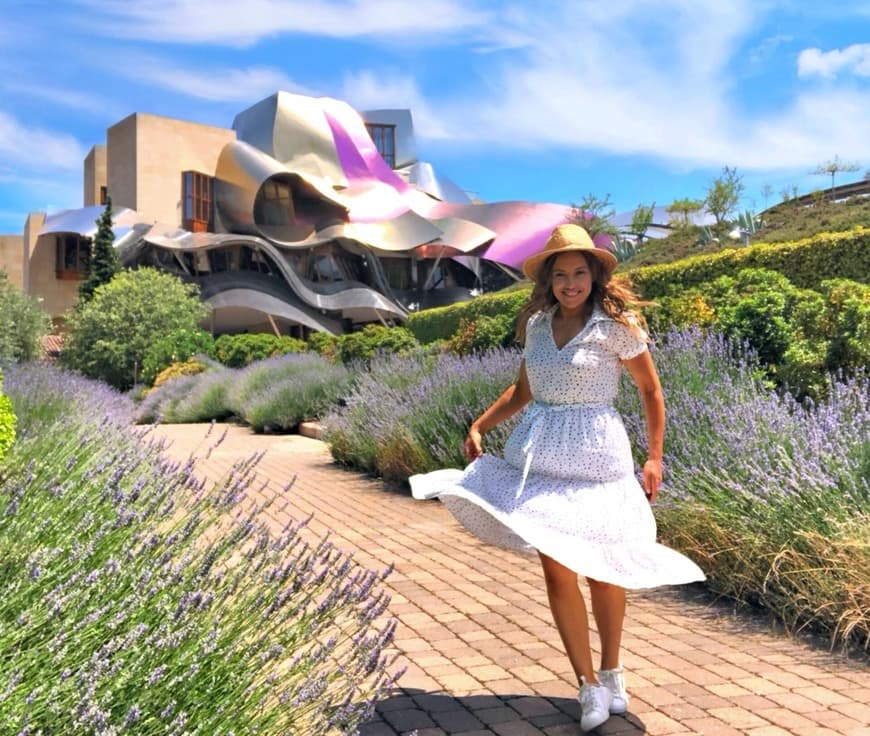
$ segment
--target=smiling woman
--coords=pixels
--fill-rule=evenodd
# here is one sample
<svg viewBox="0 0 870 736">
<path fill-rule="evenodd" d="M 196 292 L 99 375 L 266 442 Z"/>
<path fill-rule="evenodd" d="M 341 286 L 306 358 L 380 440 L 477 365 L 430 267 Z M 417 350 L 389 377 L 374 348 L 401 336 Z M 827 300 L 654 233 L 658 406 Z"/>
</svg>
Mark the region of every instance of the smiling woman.
<svg viewBox="0 0 870 736">
<path fill-rule="evenodd" d="M 633 296 L 628 286 L 611 279 L 617 261 L 611 253 L 595 247 L 587 231 L 575 224 L 556 227 L 542 250 L 524 261 L 523 270 L 536 284 L 520 318 L 525 347 L 517 379 L 470 427 L 464 449 L 472 463 L 464 470 L 441 470 L 409 478 L 415 498 L 440 497 L 457 519 L 482 540 L 509 549 L 540 556 L 552 614 L 580 687 L 581 728 L 588 731 L 604 723 L 612 713 L 625 713 L 629 701 L 619 655 L 626 602 L 625 588 L 639 589 L 704 580 L 704 574 L 691 560 L 656 542 L 656 526 L 649 504 L 657 499 L 661 482 L 665 410 L 659 380 L 648 349 L 642 318 L 626 306 Z M 643 467 L 643 486 L 636 481 L 629 437 L 614 406 L 623 365 L 639 389 L 646 419 L 648 457 Z M 526 409 L 505 445 L 503 459 L 483 452 L 483 434 Z M 578 586 L 578 576 L 586 577 L 601 644 L 601 663 L 597 672 L 593 664 L 586 607 Z"/>
</svg>

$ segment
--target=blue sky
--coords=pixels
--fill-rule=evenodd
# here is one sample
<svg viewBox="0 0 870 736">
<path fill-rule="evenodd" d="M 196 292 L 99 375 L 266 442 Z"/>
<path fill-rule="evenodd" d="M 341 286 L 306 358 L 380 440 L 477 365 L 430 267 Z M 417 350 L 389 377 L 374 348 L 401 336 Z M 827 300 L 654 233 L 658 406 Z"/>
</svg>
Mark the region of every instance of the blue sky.
<svg viewBox="0 0 870 736">
<path fill-rule="evenodd" d="M 679 197 L 700 197 L 725 165 L 736 167 L 746 186 L 744 205 L 757 209 L 780 200 L 782 189 L 810 191 L 830 181 L 809 171 L 835 157 L 860 165 L 859 172 L 839 174 L 838 183 L 861 178 L 870 167 L 870 0 L 542 0 L 521 2 L 472 0 L 3 0 L 0 27 L 0 233 L 21 232 L 27 211 L 81 207 L 82 159 L 93 144 L 105 142 L 105 128 L 136 110 L 229 128 L 236 113 L 279 89 L 346 100 L 358 109 L 411 108 L 414 118 L 420 157 L 481 199 L 579 202 L 586 194 L 609 195 L 617 211 L 631 210 L 640 203 L 665 205 Z"/>
</svg>

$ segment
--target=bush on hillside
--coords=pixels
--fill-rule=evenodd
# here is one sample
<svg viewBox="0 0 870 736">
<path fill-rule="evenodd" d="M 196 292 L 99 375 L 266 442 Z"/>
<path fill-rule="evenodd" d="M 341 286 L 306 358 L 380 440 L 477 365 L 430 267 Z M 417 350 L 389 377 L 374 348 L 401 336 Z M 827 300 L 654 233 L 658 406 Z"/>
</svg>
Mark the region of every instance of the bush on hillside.
<svg viewBox="0 0 870 736">
<path fill-rule="evenodd" d="M 147 352 L 168 333 L 182 328 L 194 332 L 209 310 L 200 302 L 198 286 L 184 283 L 175 276 L 149 268 L 123 270 L 112 281 L 97 288 L 91 300 L 79 304 L 69 317 L 67 338 L 61 356 L 61 363 L 86 376 L 102 380 L 121 391 L 137 384 Z"/>
<path fill-rule="evenodd" d="M 323 331 L 317 331 L 312 333 L 307 340 L 308 349 L 321 355 L 328 358 L 334 358 L 337 352 L 339 336 Z"/>
<path fill-rule="evenodd" d="M 733 274 L 745 268 L 761 268 L 779 272 L 800 288 L 817 289 L 823 280 L 842 278 L 867 283 L 870 278 L 870 228 L 857 227 L 850 231 L 837 233 L 824 233 L 801 240 L 777 244 L 759 243 L 746 248 L 724 250 L 715 254 L 690 257 L 672 263 L 630 269 L 627 273 L 646 299 L 656 300 L 675 291 L 689 288 L 711 282 L 721 276 Z"/>
<path fill-rule="evenodd" d="M 305 352 L 307 346 L 305 342 L 296 338 L 265 333 L 242 333 L 232 335 L 228 334 L 222 335 L 215 341 L 216 358 L 223 364 L 232 368 L 241 368 L 254 362 L 289 353 Z"/>
<path fill-rule="evenodd" d="M 0 271 L 0 366 L 15 361 L 30 361 L 43 356 L 42 339 L 51 329 L 50 319 L 42 310 L 36 300 L 29 296 L 9 282 L 4 272 Z"/>
</svg>

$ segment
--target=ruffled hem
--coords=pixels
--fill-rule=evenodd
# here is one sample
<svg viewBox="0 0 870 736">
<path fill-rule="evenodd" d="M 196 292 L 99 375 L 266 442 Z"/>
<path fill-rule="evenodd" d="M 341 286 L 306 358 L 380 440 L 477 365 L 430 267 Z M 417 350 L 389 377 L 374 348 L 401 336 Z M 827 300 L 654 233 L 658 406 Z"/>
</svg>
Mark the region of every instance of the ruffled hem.
<svg viewBox="0 0 870 736">
<path fill-rule="evenodd" d="M 509 511 L 499 508 L 485 499 L 481 494 L 463 485 L 468 480 L 466 471 L 446 469 L 409 478 L 414 497 L 418 499 L 440 498 L 451 513 L 465 528 L 486 543 L 524 554 L 542 553 L 583 576 L 629 589 L 643 589 L 701 581 L 706 577 L 699 567 L 687 557 L 654 541 L 654 525 L 652 539 L 643 531 L 614 543 L 584 539 L 545 524 L 523 513 L 521 505 Z"/>
</svg>

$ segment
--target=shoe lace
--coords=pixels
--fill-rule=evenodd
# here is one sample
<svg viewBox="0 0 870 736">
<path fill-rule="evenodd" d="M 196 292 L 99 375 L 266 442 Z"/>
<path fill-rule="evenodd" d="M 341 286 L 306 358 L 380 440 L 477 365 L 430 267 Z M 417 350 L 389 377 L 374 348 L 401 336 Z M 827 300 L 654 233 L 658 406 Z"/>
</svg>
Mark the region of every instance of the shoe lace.
<svg viewBox="0 0 870 736">
<path fill-rule="evenodd" d="M 580 704 L 585 708 L 591 708 L 597 704 L 593 685 L 585 685 L 581 688 L 580 695 Z"/>
</svg>

